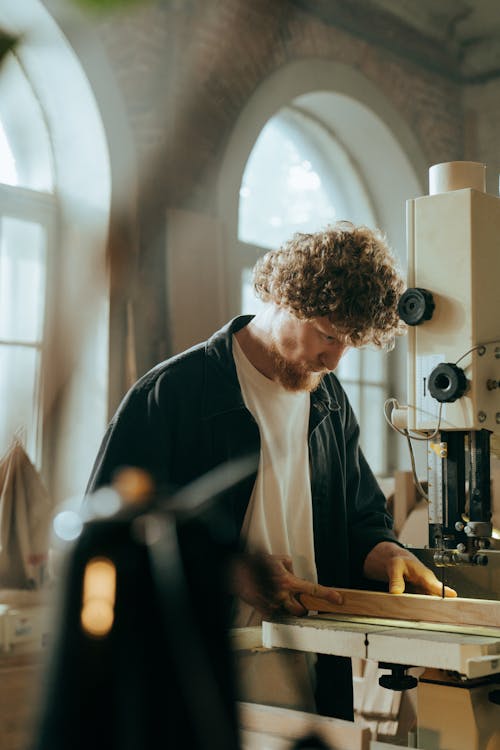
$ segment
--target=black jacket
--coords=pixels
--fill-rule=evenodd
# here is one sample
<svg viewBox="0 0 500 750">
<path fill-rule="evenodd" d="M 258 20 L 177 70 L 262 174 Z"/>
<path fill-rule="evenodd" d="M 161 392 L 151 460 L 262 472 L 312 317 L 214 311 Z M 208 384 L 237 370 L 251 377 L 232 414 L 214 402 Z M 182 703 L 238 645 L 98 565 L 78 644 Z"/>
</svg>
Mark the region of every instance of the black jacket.
<svg viewBox="0 0 500 750">
<path fill-rule="evenodd" d="M 258 426 L 243 401 L 232 353 L 232 334 L 248 323 L 252 316 L 241 316 L 232 321 L 205 342 L 157 366 L 140 379 L 125 397 L 109 426 L 100 448 L 88 487 L 89 492 L 111 482 L 114 471 L 121 466 L 139 466 L 150 472 L 159 488 L 171 490 L 184 486 L 220 464 L 251 454 L 258 456 L 260 443 Z M 309 448 L 315 554 L 319 583 L 330 586 L 348 587 L 363 585 L 362 568 L 366 554 L 380 541 L 396 541 L 384 497 L 359 447 L 359 427 L 346 395 L 335 375 L 329 373 L 311 396 L 309 431 Z M 255 473 L 236 486 L 220 505 L 216 513 L 230 538 L 236 545 L 255 479 Z M 353 710 L 331 708 L 329 699 L 319 701 L 319 711 L 349 718 Z M 346 683 L 343 689 L 337 683 L 335 692 L 345 693 Z M 322 659 L 318 662 L 321 673 Z"/>
</svg>

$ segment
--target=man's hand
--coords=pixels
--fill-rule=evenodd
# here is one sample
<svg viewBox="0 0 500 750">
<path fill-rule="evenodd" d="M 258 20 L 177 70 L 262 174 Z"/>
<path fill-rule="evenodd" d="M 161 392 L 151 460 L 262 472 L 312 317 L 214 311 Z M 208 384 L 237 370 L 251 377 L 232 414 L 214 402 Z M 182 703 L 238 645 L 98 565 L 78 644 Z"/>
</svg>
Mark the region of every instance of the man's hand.
<svg viewBox="0 0 500 750">
<path fill-rule="evenodd" d="M 373 580 L 385 581 L 389 582 L 389 593 L 400 594 L 407 589 L 414 593 L 437 595 L 442 595 L 442 585 L 433 572 L 422 563 L 417 557 L 407 550 L 391 542 L 380 542 L 370 552 L 365 559 L 363 571 L 366 577 Z M 456 597 L 458 593 L 453 589 L 445 585 L 445 597 Z"/>
<path fill-rule="evenodd" d="M 336 604 L 342 604 L 342 595 L 334 589 L 302 579 L 294 575 L 291 557 L 283 555 L 257 554 L 255 555 L 245 555 L 238 559 L 233 569 L 232 585 L 233 593 L 268 617 L 284 612 L 298 616 L 307 614 L 307 610 L 300 602 L 296 596 L 304 593 L 319 597 Z"/>
</svg>

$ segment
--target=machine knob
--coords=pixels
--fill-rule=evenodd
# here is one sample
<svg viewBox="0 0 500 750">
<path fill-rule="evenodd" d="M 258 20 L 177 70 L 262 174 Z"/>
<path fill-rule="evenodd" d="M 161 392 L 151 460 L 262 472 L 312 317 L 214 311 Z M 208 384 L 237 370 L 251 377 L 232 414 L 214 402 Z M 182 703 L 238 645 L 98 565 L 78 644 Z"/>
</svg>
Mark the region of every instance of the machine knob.
<svg viewBox="0 0 500 750">
<path fill-rule="evenodd" d="M 463 395 L 467 389 L 467 379 L 463 370 L 453 363 L 439 363 L 432 371 L 429 377 L 428 386 L 430 392 L 433 398 L 442 403 L 450 403 L 455 401 Z"/>
<path fill-rule="evenodd" d="M 381 662 L 379 664 L 379 668 L 392 670 L 390 674 L 380 676 L 378 681 L 380 686 L 389 689 L 396 691 L 402 691 L 414 688 L 418 685 L 418 680 L 414 677 L 406 673 L 408 667 L 404 665 L 394 664 Z"/>
<path fill-rule="evenodd" d="M 398 306 L 398 312 L 401 319 L 409 325 L 414 326 L 419 325 L 425 321 L 431 319 L 435 306 L 432 293 L 427 290 L 420 288 L 409 288 L 404 292 L 399 301 Z"/>
</svg>

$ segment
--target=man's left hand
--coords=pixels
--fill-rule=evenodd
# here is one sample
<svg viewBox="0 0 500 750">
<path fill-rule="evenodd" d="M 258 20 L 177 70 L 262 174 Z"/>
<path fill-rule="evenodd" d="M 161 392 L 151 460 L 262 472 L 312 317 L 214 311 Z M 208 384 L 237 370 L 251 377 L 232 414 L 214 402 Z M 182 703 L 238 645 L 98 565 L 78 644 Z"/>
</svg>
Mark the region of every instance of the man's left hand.
<svg viewBox="0 0 500 750">
<path fill-rule="evenodd" d="M 363 572 L 366 577 L 373 580 L 387 581 L 389 585 L 389 592 L 395 594 L 402 594 L 407 588 L 413 593 L 436 595 L 442 596 L 442 584 L 431 570 L 427 567 L 414 555 L 406 549 L 394 543 L 384 541 L 376 545 L 365 558 Z M 446 597 L 457 597 L 456 591 L 445 585 L 444 592 Z"/>
</svg>

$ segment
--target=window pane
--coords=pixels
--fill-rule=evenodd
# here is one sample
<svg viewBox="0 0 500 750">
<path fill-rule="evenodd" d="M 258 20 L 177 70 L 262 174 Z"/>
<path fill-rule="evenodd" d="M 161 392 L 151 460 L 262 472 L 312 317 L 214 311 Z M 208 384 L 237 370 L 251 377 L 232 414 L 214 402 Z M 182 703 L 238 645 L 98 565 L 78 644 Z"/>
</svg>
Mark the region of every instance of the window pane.
<svg viewBox="0 0 500 750">
<path fill-rule="evenodd" d="M 384 383 L 387 378 L 387 352 L 367 347 L 361 350 L 362 352 L 362 377 L 367 381 L 374 383 Z"/>
<path fill-rule="evenodd" d="M 14 341 L 40 342 L 42 336 L 45 300 L 45 282 L 46 240 L 44 228 L 36 223 L 8 217 L 4 217 L 0 224 L 0 339 Z"/>
<path fill-rule="evenodd" d="M 348 153 L 322 121 L 317 112 L 307 112 L 300 106 L 291 105 L 283 109 L 266 124 L 256 142 L 246 165 L 240 189 L 238 235 L 240 246 L 244 243 L 254 249 L 276 248 L 298 232 L 315 232 L 342 218 L 370 226 L 375 224 L 372 208 L 361 177 Z M 361 426 L 362 441 L 375 473 L 385 472 L 386 438 L 385 424 L 382 410 L 387 368 L 386 354 L 372 349 L 350 349 L 339 363 L 336 373 L 346 391 Z M 242 302 L 241 313 L 256 313 L 261 303 L 253 297 L 250 269 L 240 270 L 249 262 L 248 257 L 236 251 Z M 381 384 L 375 398 L 369 384 Z"/>
<path fill-rule="evenodd" d="M 264 304 L 254 293 L 252 277 L 252 269 L 248 268 L 245 268 L 242 273 L 242 293 L 241 300 L 242 298 L 241 314 L 255 314 L 262 308 Z"/>
<path fill-rule="evenodd" d="M 347 395 L 352 408 L 359 422 L 360 415 L 361 401 L 361 391 L 360 387 L 358 383 L 343 383 L 343 387 Z"/>
<path fill-rule="evenodd" d="M 345 353 L 336 369 L 336 375 L 341 381 L 346 380 L 359 380 L 361 377 L 361 352 L 359 349 L 351 348 Z"/>
<path fill-rule="evenodd" d="M 14 157 L 12 153 L 4 130 L 1 121 L 0 124 L 0 182 L 11 185 L 17 185 L 18 180 Z"/>
<path fill-rule="evenodd" d="M 17 430 L 23 430 L 26 448 L 33 461 L 37 459 L 35 452 L 37 425 L 39 411 L 37 407 L 39 380 L 40 354 L 36 349 L 30 347 L 8 346 L 0 346 L 0 455 L 4 454 Z"/>
<path fill-rule="evenodd" d="M 381 386 L 373 386 L 364 384 L 362 391 L 362 408 L 363 424 L 361 436 L 361 446 L 369 464 L 375 474 L 383 474 L 386 469 L 387 429 L 383 415 L 383 407 L 385 399 L 385 389 Z"/>
<path fill-rule="evenodd" d="M 263 129 L 247 162 L 240 191 L 238 236 L 240 240 L 267 248 L 276 248 L 296 232 L 312 232 L 330 224 L 345 213 L 342 196 L 331 176 L 325 173 L 324 159 L 317 146 L 313 127 L 298 126 L 291 115 L 282 112 L 269 121 Z"/>
<path fill-rule="evenodd" d="M 52 152 L 45 120 L 38 100 L 16 57 L 9 53 L 2 62 L 0 81 L 0 120 L 2 124 L 3 136 L 0 140 L 0 157 L 8 158 L 8 163 L 0 168 L 0 180 L 6 184 L 22 186 L 37 190 L 53 190 Z"/>
</svg>

